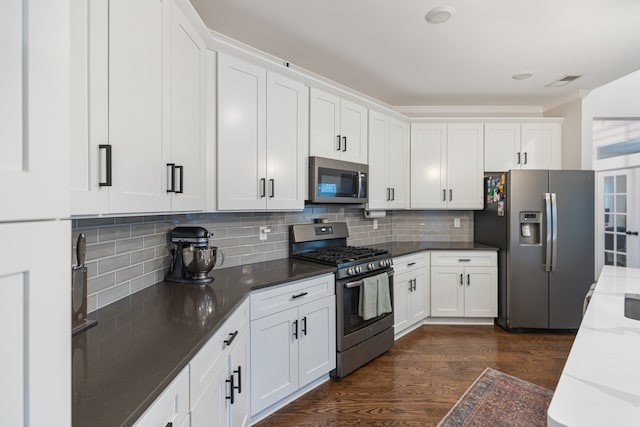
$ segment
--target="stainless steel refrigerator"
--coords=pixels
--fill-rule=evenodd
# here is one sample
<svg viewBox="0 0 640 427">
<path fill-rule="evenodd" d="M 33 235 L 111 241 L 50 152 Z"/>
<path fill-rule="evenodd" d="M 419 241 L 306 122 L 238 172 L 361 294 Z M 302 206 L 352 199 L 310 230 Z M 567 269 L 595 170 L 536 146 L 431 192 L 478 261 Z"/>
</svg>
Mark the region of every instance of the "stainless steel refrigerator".
<svg viewBox="0 0 640 427">
<path fill-rule="evenodd" d="M 536 329 L 572 330 L 578 328 L 582 318 L 583 299 L 594 279 L 594 171 L 552 170 L 514 170 L 507 172 L 485 174 L 485 209 L 474 213 L 474 241 L 498 247 L 498 324 L 507 330 Z"/>
</svg>

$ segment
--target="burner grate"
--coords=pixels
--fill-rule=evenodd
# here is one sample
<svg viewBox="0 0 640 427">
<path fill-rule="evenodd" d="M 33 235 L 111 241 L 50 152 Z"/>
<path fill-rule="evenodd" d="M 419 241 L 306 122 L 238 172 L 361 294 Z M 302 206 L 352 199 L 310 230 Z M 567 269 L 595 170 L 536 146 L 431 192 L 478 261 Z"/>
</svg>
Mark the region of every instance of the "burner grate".
<svg viewBox="0 0 640 427">
<path fill-rule="evenodd" d="M 338 265 L 360 260 L 366 260 L 378 256 L 387 254 L 387 252 L 383 250 L 361 247 L 345 246 L 347 247 L 339 247 L 325 248 L 318 250 L 296 254 L 297 258 L 305 259 L 334 265 Z"/>
</svg>

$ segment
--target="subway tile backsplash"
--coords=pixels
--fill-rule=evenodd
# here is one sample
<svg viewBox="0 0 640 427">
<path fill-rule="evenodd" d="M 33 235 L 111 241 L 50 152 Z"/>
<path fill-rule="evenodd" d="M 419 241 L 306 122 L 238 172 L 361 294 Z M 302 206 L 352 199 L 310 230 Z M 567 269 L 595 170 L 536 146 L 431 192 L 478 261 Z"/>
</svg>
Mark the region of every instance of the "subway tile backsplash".
<svg viewBox="0 0 640 427">
<path fill-rule="evenodd" d="M 222 250 L 225 256 L 224 267 L 279 259 L 288 257 L 288 233 L 290 224 L 311 222 L 320 217 L 333 221 L 347 221 L 350 234 L 348 241 L 350 245 L 363 246 L 394 241 L 471 241 L 473 234 L 473 214 L 469 211 L 389 211 L 386 217 L 377 219 L 377 230 L 373 228 L 374 220 L 364 218 L 362 208 L 346 206 L 314 206 L 307 206 L 303 212 L 251 213 L 212 213 L 81 219 L 73 219 L 72 243 L 75 263 L 75 243 L 80 232 L 87 237 L 88 301 L 88 310 L 93 311 L 163 280 L 169 266 L 170 250 L 169 232 L 173 227 L 183 225 L 196 225 L 204 227 L 214 233 L 214 244 Z M 262 225 L 270 229 L 267 240 L 260 240 L 259 230 Z M 454 218 L 460 218 L 461 228 L 453 228 Z"/>
</svg>

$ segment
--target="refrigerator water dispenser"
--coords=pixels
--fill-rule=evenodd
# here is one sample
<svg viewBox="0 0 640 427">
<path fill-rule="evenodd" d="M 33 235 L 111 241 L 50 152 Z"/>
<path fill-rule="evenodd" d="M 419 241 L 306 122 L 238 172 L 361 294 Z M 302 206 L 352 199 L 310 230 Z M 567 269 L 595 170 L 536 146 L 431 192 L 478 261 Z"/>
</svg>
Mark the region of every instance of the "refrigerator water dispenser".
<svg viewBox="0 0 640 427">
<path fill-rule="evenodd" d="M 519 213 L 520 225 L 520 240 L 519 238 L 520 245 L 541 245 L 541 212 L 524 211 Z"/>
</svg>

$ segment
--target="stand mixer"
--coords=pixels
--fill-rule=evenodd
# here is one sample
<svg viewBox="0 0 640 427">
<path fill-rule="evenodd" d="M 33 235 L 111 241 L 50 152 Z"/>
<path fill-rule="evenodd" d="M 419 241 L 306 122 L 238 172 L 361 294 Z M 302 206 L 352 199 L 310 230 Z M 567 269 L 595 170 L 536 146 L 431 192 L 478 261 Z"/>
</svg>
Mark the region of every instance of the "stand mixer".
<svg viewBox="0 0 640 427">
<path fill-rule="evenodd" d="M 221 266 L 224 261 L 224 254 L 216 246 L 209 246 L 209 240 L 214 235 L 204 228 L 195 226 L 175 227 L 171 232 L 171 241 L 175 246 L 171 251 L 172 258 L 169 272 L 165 278 L 166 281 L 181 283 L 185 283 L 203 285 L 211 282 L 215 279 L 207 274 L 215 266 L 218 252 L 221 254 Z"/>
</svg>

